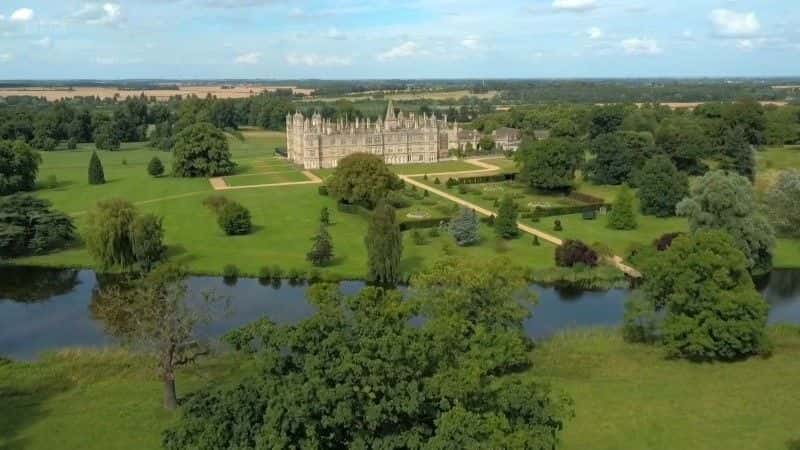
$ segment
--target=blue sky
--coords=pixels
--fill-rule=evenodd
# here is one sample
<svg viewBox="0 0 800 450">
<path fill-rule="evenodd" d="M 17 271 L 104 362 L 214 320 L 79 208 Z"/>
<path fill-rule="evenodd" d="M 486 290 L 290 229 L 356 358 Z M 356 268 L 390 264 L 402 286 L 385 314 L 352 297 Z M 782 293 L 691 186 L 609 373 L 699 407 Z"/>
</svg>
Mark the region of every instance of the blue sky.
<svg viewBox="0 0 800 450">
<path fill-rule="evenodd" d="M 375 0 L 371 1 L 267 0 L 115 0 L 107 2 L 60 0 L 0 0 L 0 79 L 121 78 L 477 78 L 745 76 L 800 76 L 800 7 L 797 0 L 510 0 Z"/>
</svg>

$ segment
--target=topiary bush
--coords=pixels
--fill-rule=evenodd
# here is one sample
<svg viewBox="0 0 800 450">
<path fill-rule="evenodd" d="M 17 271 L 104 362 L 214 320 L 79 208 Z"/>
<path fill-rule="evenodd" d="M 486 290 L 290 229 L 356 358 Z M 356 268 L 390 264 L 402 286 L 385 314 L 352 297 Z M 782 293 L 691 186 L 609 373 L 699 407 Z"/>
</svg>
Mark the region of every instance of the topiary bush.
<svg viewBox="0 0 800 450">
<path fill-rule="evenodd" d="M 555 255 L 555 261 L 557 266 L 562 267 L 573 267 L 576 265 L 581 264 L 586 266 L 593 267 L 598 264 L 598 256 L 597 252 L 581 241 L 577 240 L 565 240 L 562 245 L 556 248 Z"/>
<path fill-rule="evenodd" d="M 104 172 L 102 164 L 96 152 L 93 152 L 91 156 L 88 171 L 88 181 L 90 185 L 97 185 L 104 184 L 105 182 Z"/>
<path fill-rule="evenodd" d="M 560 220 L 555 220 L 554 223 L 554 231 L 563 231 L 563 229 L 562 224 Z"/>
<path fill-rule="evenodd" d="M 251 216 L 249 210 L 240 204 L 235 202 L 230 202 L 223 206 L 218 215 L 218 224 L 227 235 L 242 235 L 249 234 L 252 228 Z"/>
<path fill-rule="evenodd" d="M 157 157 L 153 157 L 149 162 L 147 167 L 147 171 L 150 176 L 155 177 L 159 177 L 164 174 L 165 170 L 164 166 L 161 160 Z"/>
</svg>

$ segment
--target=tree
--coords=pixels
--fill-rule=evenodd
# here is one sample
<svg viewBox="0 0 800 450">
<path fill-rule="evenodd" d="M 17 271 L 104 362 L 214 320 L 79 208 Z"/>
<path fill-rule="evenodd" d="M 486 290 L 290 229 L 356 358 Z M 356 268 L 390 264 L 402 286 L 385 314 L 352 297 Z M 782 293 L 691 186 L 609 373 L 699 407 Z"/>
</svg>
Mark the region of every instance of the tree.
<svg viewBox="0 0 800 450">
<path fill-rule="evenodd" d="M 39 164 L 41 164 L 41 156 L 28 145 L 22 141 L 18 141 L 0 140 L 0 196 L 9 195 L 17 192 L 34 190 L 38 171 Z"/>
<path fill-rule="evenodd" d="M 596 252 L 580 240 L 565 240 L 562 244 L 555 249 L 555 262 L 558 267 L 572 267 L 579 264 L 591 267 L 597 266 L 598 260 L 598 256 Z"/>
<path fill-rule="evenodd" d="M 612 133 L 621 128 L 625 115 L 624 107 L 620 105 L 606 105 L 604 106 L 598 106 L 593 108 L 590 114 L 589 137 L 593 139 L 603 134 Z"/>
<path fill-rule="evenodd" d="M 655 310 L 666 310 L 660 332 L 663 343 L 669 355 L 698 361 L 719 360 L 733 360 L 761 353 L 766 347 L 767 338 L 765 333 L 768 305 L 755 289 L 745 257 L 728 234 L 718 231 L 702 231 L 690 236 L 685 235 L 677 237 L 666 251 L 662 252 L 659 258 L 651 258 L 643 269 L 645 275 L 643 289 L 645 296 Z"/>
<path fill-rule="evenodd" d="M 490 136 L 482 136 L 479 141 L 479 147 L 482 151 L 487 152 L 488 152 L 492 151 L 495 147 L 495 143 L 494 139 Z"/>
<path fill-rule="evenodd" d="M 400 265 L 402 253 L 402 235 L 398 224 L 396 220 L 394 208 L 384 202 L 380 202 L 371 215 L 365 240 L 368 258 L 368 268 L 367 279 L 372 282 L 387 285 L 395 285 L 401 281 L 401 269 Z"/>
<path fill-rule="evenodd" d="M 254 360 L 260 371 L 229 386 L 203 389 L 189 399 L 178 422 L 165 433 L 163 444 L 169 450 L 196 448 L 255 448 L 264 441 L 277 448 L 314 448 L 322 450 L 348 448 L 522 448 L 536 450 L 553 449 L 565 421 L 572 416 L 572 402 L 542 380 L 514 375 L 531 364 L 528 354 L 531 343 L 525 336 L 523 325 L 533 299 L 519 270 L 511 269 L 507 260 L 468 263 L 448 258 L 414 279 L 408 300 L 399 292 L 370 286 L 347 298 L 336 285 L 316 284 L 307 293 L 317 313 L 297 325 L 276 325 L 266 318 L 229 334 L 224 340 Z M 421 326 L 411 325 L 411 318 L 426 317 Z"/>
<path fill-rule="evenodd" d="M 580 149 L 570 141 L 558 138 L 552 138 L 540 141 L 528 139 L 524 140 L 515 156 L 517 162 L 520 166 L 520 178 L 534 188 L 546 190 L 561 190 L 571 188 L 573 183 L 575 172 L 579 166 L 582 159 L 582 154 Z"/>
<path fill-rule="evenodd" d="M 755 179 L 756 167 L 755 155 L 753 149 L 748 141 L 743 128 L 739 126 L 735 128 L 727 130 L 725 136 L 722 157 L 722 168 L 735 172 L 747 178 L 753 183 Z"/>
<path fill-rule="evenodd" d="M 162 223 L 163 219 L 152 214 L 146 214 L 144 215 L 138 215 L 131 224 L 130 230 L 132 253 L 138 269 L 147 272 L 151 271 L 157 264 L 165 259 L 166 255 L 166 247 L 163 243 L 164 232 Z"/>
<path fill-rule="evenodd" d="M 104 289 L 91 306 L 94 316 L 101 320 L 109 333 L 136 349 L 151 354 L 158 363 L 159 375 L 164 385 L 163 404 L 166 410 L 176 409 L 177 401 L 175 381 L 177 368 L 192 362 L 209 351 L 194 335 L 199 326 L 210 322 L 211 314 L 210 305 L 218 299 L 209 293 L 204 294 L 205 302 L 188 301 L 188 289 L 185 270 L 172 264 L 166 264 L 140 278 L 132 281 L 129 287 L 119 286 Z"/>
<path fill-rule="evenodd" d="M 326 206 L 321 209 L 320 216 L 320 223 L 323 225 L 327 226 L 331 225 L 331 222 L 329 210 Z"/>
<path fill-rule="evenodd" d="M 795 170 L 781 172 L 775 183 L 768 192 L 765 198 L 768 214 L 773 224 L 780 233 L 787 236 L 796 237 L 800 237 L 800 172 Z"/>
<path fill-rule="evenodd" d="M 478 219 L 475 211 L 461 206 L 458 216 L 451 220 L 449 225 L 450 231 L 459 246 L 469 246 L 478 243 L 481 239 L 478 231 L 479 225 Z"/>
<path fill-rule="evenodd" d="M 766 127 L 764 109 L 762 105 L 757 101 L 753 99 L 743 99 L 736 102 L 724 105 L 722 112 L 722 118 L 728 129 L 742 128 L 746 139 L 749 144 L 756 146 L 763 144 L 765 128 Z"/>
<path fill-rule="evenodd" d="M 701 178 L 692 188 L 690 198 L 685 199 L 677 205 L 677 214 L 688 218 L 691 232 L 697 232 L 707 230 L 722 230 L 728 232 L 733 238 L 737 246 L 745 255 L 749 269 L 754 276 L 767 274 L 772 269 L 772 253 L 775 242 L 774 231 L 763 214 L 758 211 L 754 198 L 752 186 L 747 179 L 739 175 L 714 170 Z"/>
<path fill-rule="evenodd" d="M 148 164 L 147 170 L 149 175 L 153 177 L 158 177 L 164 174 L 165 169 L 163 164 L 161 160 L 157 157 L 153 157 Z"/>
<path fill-rule="evenodd" d="M 342 158 L 338 163 L 333 175 L 326 181 L 331 195 L 337 200 L 353 204 L 360 204 L 368 208 L 374 208 L 381 199 L 385 198 L 389 191 L 399 189 L 399 178 L 388 167 L 380 157 L 362 153 L 355 153 Z"/>
<path fill-rule="evenodd" d="M 115 151 L 120 149 L 121 139 L 116 129 L 115 123 L 110 120 L 105 120 L 99 127 L 95 129 L 94 136 L 95 147 L 100 150 Z"/>
<path fill-rule="evenodd" d="M 607 226 L 612 229 L 619 230 L 631 230 L 636 229 L 638 225 L 634 208 L 634 197 L 632 192 L 627 186 L 623 186 L 617 195 L 612 208 L 608 215 L 608 219 Z"/>
<path fill-rule="evenodd" d="M 100 160 L 96 152 L 93 152 L 90 161 L 88 171 L 88 181 L 90 185 L 99 185 L 105 183 L 104 171 Z"/>
<path fill-rule="evenodd" d="M 236 166 L 232 161 L 227 140 L 224 133 L 209 123 L 197 123 L 187 127 L 177 134 L 173 149 L 174 157 L 172 167 L 173 175 L 179 177 L 211 177 L 231 174 Z"/>
<path fill-rule="evenodd" d="M 217 220 L 220 227 L 227 235 L 244 235 L 249 234 L 252 228 L 251 216 L 249 210 L 239 203 L 231 201 L 222 206 L 218 214 Z"/>
<path fill-rule="evenodd" d="M 75 228 L 70 217 L 63 213 L 51 209 L 51 204 L 48 200 L 39 199 L 27 194 L 17 194 L 5 197 L 0 197 L 0 257 L 9 258 L 32 254 L 41 254 L 70 245 L 75 239 Z"/>
<path fill-rule="evenodd" d="M 591 141 L 590 149 L 595 158 L 586 163 L 586 173 L 591 180 L 598 184 L 608 184 L 617 185 L 629 181 L 632 174 L 638 167 L 633 149 L 629 147 L 622 133 L 607 133 L 599 136 Z"/>
<path fill-rule="evenodd" d="M 318 233 L 313 239 L 314 242 L 311 251 L 306 256 L 306 260 L 310 262 L 315 266 L 324 266 L 330 263 L 333 258 L 333 246 L 331 237 L 325 225 L 321 223 Z"/>
<path fill-rule="evenodd" d="M 134 267 L 136 263 L 136 257 L 134 253 L 131 231 L 132 227 L 138 216 L 137 210 L 129 201 L 120 199 L 99 202 L 88 214 L 86 240 L 88 251 L 102 269 L 106 270 L 115 267 L 126 269 Z"/>
<path fill-rule="evenodd" d="M 661 153 L 671 158 L 679 170 L 695 175 L 700 175 L 706 170 L 706 166 L 702 163 L 701 159 L 710 156 L 713 147 L 704 130 L 697 121 L 686 117 L 676 117 L 662 122 L 655 134 L 656 147 Z"/>
<path fill-rule="evenodd" d="M 494 223 L 495 234 L 504 239 L 511 239 L 519 235 L 519 231 L 517 223 L 518 213 L 518 208 L 511 196 L 506 195 L 500 203 L 497 216 Z"/>
<path fill-rule="evenodd" d="M 646 215 L 654 215 L 658 217 L 668 217 L 676 214 L 676 206 L 688 193 L 689 189 L 687 177 L 677 169 L 674 163 L 666 156 L 658 155 L 648 161 L 644 166 L 637 177 L 638 190 L 637 194 L 642 213 Z"/>
</svg>

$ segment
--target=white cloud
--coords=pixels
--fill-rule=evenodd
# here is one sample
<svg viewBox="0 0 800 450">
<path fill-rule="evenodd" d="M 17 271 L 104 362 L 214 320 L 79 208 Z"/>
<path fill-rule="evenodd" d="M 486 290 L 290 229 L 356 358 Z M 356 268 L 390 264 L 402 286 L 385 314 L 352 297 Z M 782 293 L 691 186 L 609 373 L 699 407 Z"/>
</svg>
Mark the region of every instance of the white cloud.
<svg viewBox="0 0 800 450">
<path fill-rule="evenodd" d="M 482 49 L 482 47 L 479 36 L 472 35 L 466 37 L 461 41 L 461 45 L 466 48 L 472 50 L 478 50 Z"/>
<path fill-rule="evenodd" d="M 598 27 L 594 26 L 586 30 L 586 33 L 590 40 L 596 40 L 600 39 L 604 37 L 604 33 L 603 30 Z"/>
<path fill-rule="evenodd" d="M 21 8 L 14 11 L 10 17 L 10 22 L 27 22 L 31 21 L 34 17 L 34 11 L 29 8 Z"/>
<path fill-rule="evenodd" d="M 250 65 L 257 64 L 260 62 L 262 54 L 258 52 L 251 52 L 236 56 L 234 60 L 234 64 L 248 64 Z"/>
<path fill-rule="evenodd" d="M 42 38 L 35 41 L 34 42 L 35 44 L 39 46 L 47 49 L 52 48 L 53 44 L 53 43 L 52 39 L 48 36 Z"/>
<path fill-rule="evenodd" d="M 568 11 L 584 11 L 592 9 L 597 7 L 596 0 L 553 0 L 552 7 L 559 10 Z"/>
<path fill-rule="evenodd" d="M 621 45 L 625 53 L 631 55 L 656 55 L 662 53 L 662 50 L 656 40 L 636 38 L 631 38 L 622 41 Z"/>
<path fill-rule="evenodd" d="M 286 58 L 287 63 L 294 66 L 321 67 L 348 66 L 353 62 L 350 58 L 334 56 L 322 56 L 315 54 L 288 54 Z"/>
<path fill-rule="evenodd" d="M 347 38 L 345 34 L 340 31 L 336 28 L 335 27 L 331 27 L 328 31 L 326 35 L 329 39 L 340 40 L 344 40 Z"/>
<path fill-rule="evenodd" d="M 740 49 L 746 51 L 753 50 L 755 47 L 755 43 L 750 39 L 744 39 L 737 41 L 736 47 Z"/>
<path fill-rule="evenodd" d="M 93 25 L 114 25 L 118 23 L 122 20 L 122 12 L 120 4 L 107 2 L 102 4 L 96 3 L 86 3 L 77 11 L 73 14 L 73 18 L 86 24 Z"/>
<path fill-rule="evenodd" d="M 407 41 L 378 55 L 377 58 L 380 61 L 387 61 L 407 57 L 414 56 L 418 54 L 424 54 L 425 52 L 420 50 L 419 45 L 412 41 Z"/>
<path fill-rule="evenodd" d="M 0 63 L 7 62 L 11 61 L 13 59 L 13 55 L 9 53 L 0 53 Z"/>
<path fill-rule="evenodd" d="M 762 27 L 754 12 L 740 13 L 725 9 L 716 9 L 711 12 L 710 17 L 715 35 L 722 37 L 748 37 L 756 35 Z"/>
</svg>

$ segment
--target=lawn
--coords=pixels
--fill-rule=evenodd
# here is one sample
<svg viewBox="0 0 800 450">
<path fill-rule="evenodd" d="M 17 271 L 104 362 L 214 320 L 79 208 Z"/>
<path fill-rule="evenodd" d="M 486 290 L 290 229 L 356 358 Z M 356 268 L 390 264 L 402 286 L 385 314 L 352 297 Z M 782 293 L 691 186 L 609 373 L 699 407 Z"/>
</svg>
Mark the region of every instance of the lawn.
<svg viewBox="0 0 800 450">
<path fill-rule="evenodd" d="M 203 199 L 215 192 L 209 189 L 199 194 L 140 205 L 140 211 L 153 213 L 164 217 L 165 237 L 171 257 L 186 264 L 191 271 L 196 273 L 219 274 L 225 265 L 234 264 L 245 274 L 257 275 L 261 266 L 278 265 L 285 270 L 295 269 L 306 272 L 312 268 L 304 257 L 311 247 L 311 240 L 318 228 L 319 211 L 326 206 L 332 213 L 335 224 L 330 228 L 336 256 L 334 263 L 321 272 L 331 278 L 362 279 L 366 269 L 366 254 L 363 239 L 367 226 L 366 219 L 358 215 L 339 213 L 332 198 L 319 195 L 315 184 L 274 188 L 223 191 L 216 193 L 241 203 L 251 211 L 254 228 L 254 232 L 246 236 L 228 237 L 220 230 L 212 213 L 202 205 Z M 402 266 L 406 273 L 418 271 L 440 258 L 445 250 L 457 255 L 484 259 L 503 254 L 519 265 L 532 268 L 544 268 L 553 266 L 553 247 L 545 245 L 535 248 L 528 239 L 522 238 L 497 246 L 490 229 L 482 229 L 485 240 L 475 247 L 461 248 L 453 245 L 453 239 L 445 233 L 438 237 L 430 238 L 426 245 L 414 245 L 410 232 L 406 232 Z M 85 248 L 79 247 L 53 254 L 16 259 L 14 263 L 52 266 L 93 267 L 93 262 Z M 86 217 L 80 215 L 76 220 L 80 230 Z M 444 201 L 432 197 L 426 201 L 435 205 Z M 87 209 L 93 203 L 89 200 L 84 200 Z M 397 215 L 404 215 L 403 209 Z"/>
<path fill-rule="evenodd" d="M 800 377 L 800 331 L 796 328 L 772 328 L 774 355 L 768 359 L 756 358 L 730 364 L 698 364 L 664 359 L 658 348 L 625 343 L 616 330 L 577 330 L 546 340 L 532 352 L 533 366 L 521 375 L 551 382 L 556 390 L 565 392 L 574 400 L 576 416 L 567 422 L 561 437 L 563 450 L 669 450 L 674 449 L 785 450 L 787 440 L 800 438 L 800 397 Z M 177 418 L 177 414 L 165 412 L 161 407 L 161 387 L 149 362 L 117 350 L 68 351 L 44 357 L 40 362 L 0 364 L 0 448 L 11 450 L 66 448 L 128 450 L 159 448 L 161 432 Z M 177 381 L 179 397 L 208 384 L 220 385 L 235 380 L 252 370 L 251 362 L 230 354 L 203 360 L 199 365 L 179 370 Z"/>
<path fill-rule="evenodd" d="M 557 336 L 546 342 L 533 353 L 534 365 L 530 374 L 550 380 L 556 387 L 563 388 L 575 401 L 576 417 L 567 424 L 563 437 L 563 450 L 663 450 L 680 449 L 787 450 L 787 440 L 800 438 L 800 379 L 796 375 L 800 369 L 800 329 L 771 329 L 775 347 L 773 356 L 767 359 L 753 358 L 743 362 L 724 364 L 703 364 L 666 360 L 658 348 L 625 343 L 616 332 L 601 330 L 580 330 Z"/>
</svg>

